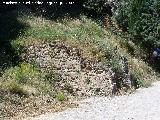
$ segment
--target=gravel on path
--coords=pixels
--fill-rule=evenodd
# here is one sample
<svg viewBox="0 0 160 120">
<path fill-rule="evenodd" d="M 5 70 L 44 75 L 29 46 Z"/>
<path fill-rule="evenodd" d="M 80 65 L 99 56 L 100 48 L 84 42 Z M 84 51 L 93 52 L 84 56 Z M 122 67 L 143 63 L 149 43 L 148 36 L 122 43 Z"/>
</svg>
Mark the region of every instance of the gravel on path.
<svg viewBox="0 0 160 120">
<path fill-rule="evenodd" d="M 77 108 L 70 108 L 64 111 L 55 113 L 48 113 L 32 118 L 28 118 L 24 120 L 160 120 L 160 82 L 155 82 L 152 87 L 146 88 L 142 88 L 138 89 L 135 93 L 129 95 L 110 97 L 94 97 L 79 102 L 81 107 Z"/>
</svg>

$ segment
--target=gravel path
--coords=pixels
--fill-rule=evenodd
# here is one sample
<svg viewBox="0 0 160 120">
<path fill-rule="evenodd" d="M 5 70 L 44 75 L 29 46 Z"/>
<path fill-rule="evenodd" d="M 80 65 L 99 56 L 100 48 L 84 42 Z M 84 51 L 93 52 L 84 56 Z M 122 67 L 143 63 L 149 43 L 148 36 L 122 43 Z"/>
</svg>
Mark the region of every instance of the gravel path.
<svg viewBox="0 0 160 120">
<path fill-rule="evenodd" d="M 70 108 L 62 112 L 53 113 L 49 113 L 30 119 L 33 120 L 160 120 L 160 82 L 155 82 L 152 87 L 148 88 L 138 89 L 134 94 L 122 96 L 118 96 L 110 98 L 108 97 L 104 97 L 92 98 L 84 100 L 80 102 L 80 107 L 78 108 Z"/>
</svg>

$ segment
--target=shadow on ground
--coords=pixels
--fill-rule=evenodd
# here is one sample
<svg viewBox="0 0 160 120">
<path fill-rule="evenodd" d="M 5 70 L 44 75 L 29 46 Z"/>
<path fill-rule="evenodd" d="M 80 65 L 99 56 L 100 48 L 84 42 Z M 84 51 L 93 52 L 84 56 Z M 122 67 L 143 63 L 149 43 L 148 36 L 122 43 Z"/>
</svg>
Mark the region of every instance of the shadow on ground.
<svg viewBox="0 0 160 120">
<path fill-rule="evenodd" d="M 20 59 L 18 55 L 17 53 L 16 55 L 15 49 L 12 47 L 11 42 L 17 38 L 19 37 L 17 36 L 23 35 L 23 31 L 30 26 L 26 25 L 28 24 L 23 23 L 18 20 L 18 13 L 25 9 L 31 9 L 31 11 L 34 15 L 41 16 L 42 16 L 48 19 L 55 20 L 59 18 L 63 18 L 65 16 L 69 16 L 73 18 L 78 18 L 82 10 L 81 6 L 78 1 L 73 5 L 68 5 L 70 4 L 59 6 L 61 5 L 51 6 L 47 5 L 43 5 L 35 6 L 37 5 L 20 6 L 22 5 L 16 6 L 10 6 L 12 7 L 6 6 L 0 7 L 0 57 L 0 71 L 5 69 L 11 66 L 17 65 L 19 61 L 20 63 Z"/>
<path fill-rule="evenodd" d="M 48 5 L 44 4 L 40 5 L 24 5 L 26 6 L 21 5 L 8 7 L 2 6 L 5 8 L 0 7 L 0 57 L 1 55 L 0 62 L 0 69 L 4 69 L 11 66 L 16 65 L 20 60 L 19 56 L 16 53 L 11 44 L 11 41 L 15 40 L 19 35 L 23 34 L 24 29 L 25 29 L 29 26 L 19 21 L 18 20 L 18 12 L 27 8 L 28 9 L 30 9 L 33 14 L 37 16 L 42 16 L 46 18 L 51 20 L 55 20 L 63 18 L 66 16 L 73 18 L 79 18 L 80 14 L 83 13 L 94 19 L 98 19 L 99 18 L 101 19 L 99 15 L 95 15 L 98 14 L 94 11 L 85 11 L 83 7 L 83 2 L 81 1 L 73 0 L 74 4 L 67 4 L 69 3 L 68 0 L 63 0 L 63 5 L 59 5 L 59 3 L 58 3 L 54 5 Z"/>
<path fill-rule="evenodd" d="M 10 66 L 17 64 L 19 60 L 20 60 L 18 56 L 15 52 L 16 51 L 12 48 L 11 44 L 11 41 L 15 40 L 18 36 L 21 33 L 19 32 L 23 32 L 23 31 L 27 26 L 26 24 L 19 22 L 17 18 L 18 16 L 18 12 L 15 10 L 8 10 L 4 11 L 1 11 L 0 14 L 0 57 L 1 55 L 0 60 L 0 69 L 4 69 L 9 67 Z"/>
</svg>

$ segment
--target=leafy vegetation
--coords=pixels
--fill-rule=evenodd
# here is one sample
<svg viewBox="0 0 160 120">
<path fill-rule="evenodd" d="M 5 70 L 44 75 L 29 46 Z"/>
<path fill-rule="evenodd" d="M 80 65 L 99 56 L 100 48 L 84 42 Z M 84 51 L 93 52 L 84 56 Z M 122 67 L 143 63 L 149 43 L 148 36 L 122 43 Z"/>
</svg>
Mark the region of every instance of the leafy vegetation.
<svg viewBox="0 0 160 120">
<path fill-rule="evenodd" d="M 60 91 L 59 91 L 56 96 L 56 98 L 60 101 L 64 101 L 66 99 L 66 95 L 65 97 L 64 92 Z"/>
<path fill-rule="evenodd" d="M 149 0 L 131 0 L 127 1 L 123 0 L 119 6 L 117 12 L 116 16 L 115 14 L 116 19 L 120 25 L 121 27 L 125 28 L 127 32 L 131 35 L 132 39 L 138 44 L 142 45 L 149 48 L 154 47 L 158 47 L 160 42 L 159 41 L 160 37 L 159 30 L 160 27 L 159 26 L 160 21 L 159 16 L 159 1 Z"/>
<path fill-rule="evenodd" d="M 109 1 L 105 0 L 84 0 L 83 6 L 87 9 L 90 10 L 95 11 L 100 14 L 101 13 L 102 14 L 106 14 L 104 10 L 107 5 L 105 4 Z M 109 11 L 108 10 L 108 12 L 109 12 Z"/>
<path fill-rule="evenodd" d="M 30 64 L 26 63 L 20 63 L 18 66 L 12 67 L 4 71 L 4 73 L 2 77 L 1 78 L 1 90 L 8 90 L 10 92 L 15 93 L 21 95 L 38 94 L 42 93 L 46 94 L 51 89 L 51 85 L 45 81 L 45 77 L 40 71 L 39 69 L 34 66 Z"/>
<path fill-rule="evenodd" d="M 147 87 L 154 81 L 158 79 L 157 75 L 151 67 L 141 59 L 142 53 L 145 58 L 147 58 L 144 50 L 144 46 L 148 47 L 159 46 L 160 41 L 159 40 L 160 36 L 159 23 L 160 3 L 152 0 L 131 0 L 127 1 L 123 0 L 119 5 L 115 17 L 119 25 L 124 31 L 128 38 L 121 37 L 112 33 L 101 26 L 94 20 L 88 17 L 84 14 L 80 12 L 75 14 L 78 16 L 70 17 L 64 10 L 68 6 L 62 7 L 64 6 L 59 7 L 62 11 L 59 13 L 53 14 L 59 10 L 54 6 L 56 9 L 54 12 L 52 7 L 39 6 L 39 9 L 35 6 L 27 8 L 23 6 L 19 11 L 7 12 L 4 14 L 0 14 L 3 24 L 0 25 L 6 29 L 6 31 L 0 28 L 0 38 L 4 39 L 0 43 L 0 47 L 2 51 L 0 51 L 1 58 L 0 65 L 1 70 L 0 81 L 0 102 L 4 102 L 6 100 L 5 95 L 6 93 L 12 96 L 21 96 L 19 97 L 15 97 L 19 102 L 22 98 L 26 98 L 32 96 L 49 96 L 53 98 L 53 95 L 59 101 L 67 100 L 68 97 L 62 89 L 55 93 L 53 86 L 54 78 L 54 73 L 45 74 L 39 67 L 33 63 L 27 63 L 21 59 L 21 55 L 25 54 L 25 48 L 32 44 L 44 41 L 50 42 L 55 41 L 63 41 L 70 45 L 82 50 L 82 55 L 88 58 L 96 58 L 104 64 L 108 65 L 115 73 L 117 75 L 121 85 L 123 87 L 122 79 L 123 79 L 122 75 L 123 71 L 121 61 L 124 56 L 128 61 L 128 67 L 130 76 L 133 81 L 136 88 L 141 87 Z M 105 0 L 99 1 L 101 0 L 92 1 L 94 0 L 81 0 L 80 2 L 83 7 L 91 11 L 94 11 L 102 17 L 104 17 Z M 41 14 L 35 13 L 34 9 L 39 10 L 43 8 L 48 12 Z M 16 56 L 16 60 L 15 57 L 9 61 L 9 59 L 12 55 Z M 17 64 L 13 64 L 15 60 Z M 5 67 L 1 66 L 5 63 Z"/>
<path fill-rule="evenodd" d="M 140 66 L 138 62 L 134 62 L 134 56 L 128 54 L 128 45 L 126 41 L 119 37 L 114 35 L 109 32 L 106 31 L 101 27 L 94 21 L 92 19 L 88 19 L 86 16 L 82 15 L 81 14 L 80 18 L 73 19 L 67 17 L 63 19 L 56 21 L 50 21 L 43 18 L 39 18 L 32 16 L 32 19 L 28 18 L 28 19 L 21 17 L 23 21 L 24 21 L 31 26 L 30 28 L 25 30 L 24 35 L 25 36 L 21 38 L 14 41 L 23 46 L 30 44 L 37 41 L 45 40 L 49 42 L 50 41 L 58 40 L 63 41 L 68 41 L 69 44 L 79 47 L 81 47 L 85 50 L 83 55 L 87 57 L 94 55 L 105 63 L 111 66 L 115 72 L 122 73 L 121 57 L 125 56 L 130 61 L 129 65 L 134 66 L 132 70 L 130 71 L 135 70 L 139 70 Z M 134 49 L 134 53 L 136 57 L 141 53 L 141 49 L 133 43 L 132 46 Z M 147 70 L 151 68 L 149 67 L 144 67 L 148 65 L 145 63 L 140 63 L 142 64 L 141 69 L 146 68 L 143 70 L 146 70 L 146 74 L 148 74 Z M 144 76 L 146 75 L 143 75 L 139 77 L 144 81 Z M 135 74 L 134 71 L 133 71 L 133 74 Z M 137 79 L 138 81 L 138 77 L 136 77 Z"/>
</svg>

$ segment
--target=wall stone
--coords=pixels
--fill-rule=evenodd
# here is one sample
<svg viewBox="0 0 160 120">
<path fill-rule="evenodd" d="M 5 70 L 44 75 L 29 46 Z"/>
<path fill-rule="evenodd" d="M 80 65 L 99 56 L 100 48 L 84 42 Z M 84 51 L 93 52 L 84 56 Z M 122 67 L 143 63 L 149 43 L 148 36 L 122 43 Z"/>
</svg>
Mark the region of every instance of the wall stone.
<svg viewBox="0 0 160 120">
<path fill-rule="evenodd" d="M 112 93 L 113 86 L 112 85 L 112 77 L 114 76 L 114 72 L 108 66 L 103 64 L 97 60 L 96 59 L 90 60 L 81 56 L 81 50 L 61 42 L 54 42 L 50 43 L 44 42 L 43 43 L 39 43 L 27 46 L 27 53 L 22 57 L 29 62 L 34 61 L 38 64 L 43 72 L 51 73 L 52 72 L 57 75 L 60 76 L 58 81 L 55 80 L 55 84 L 54 85 L 55 89 L 58 89 L 65 90 L 69 93 L 73 95 L 83 96 L 108 95 Z"/>
</svg>

